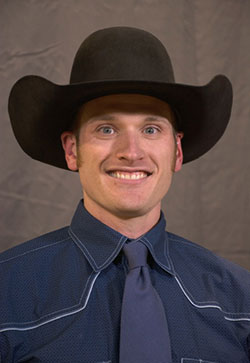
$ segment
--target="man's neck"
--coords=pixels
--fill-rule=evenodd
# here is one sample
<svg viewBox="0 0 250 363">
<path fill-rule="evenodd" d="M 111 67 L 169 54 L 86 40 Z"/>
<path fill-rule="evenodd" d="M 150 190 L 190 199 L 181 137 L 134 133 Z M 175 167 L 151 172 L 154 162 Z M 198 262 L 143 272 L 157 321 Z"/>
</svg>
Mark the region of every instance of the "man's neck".
<svg viewBox="0 0 250 363">
<path fill-rule="evenodd" d="M 100 207 L 94 209 L 92 204 L 84 201 L 84 205 L 87 211 L 93 216 L 97 219 L 111 228 L 124 235 L 131 239 L 135 239 L 141 236 L 147 232 L 151 229 L 158 223 L 160 216 L 160 205 L 156 207 L 152 210 L 145 214 L 136 216 L 136 215 L 130 217 L 128 216 L 117 215 L 110 212 L 105 209 Z"/>
</svg>

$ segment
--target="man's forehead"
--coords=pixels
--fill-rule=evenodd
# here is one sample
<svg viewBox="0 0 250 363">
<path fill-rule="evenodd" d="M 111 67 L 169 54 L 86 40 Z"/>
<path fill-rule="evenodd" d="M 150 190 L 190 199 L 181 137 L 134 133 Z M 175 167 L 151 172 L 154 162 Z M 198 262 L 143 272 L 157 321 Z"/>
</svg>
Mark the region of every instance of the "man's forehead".
<svg viewBox="0 0 250 363">
<path fill-rule="evenodd" d="M 171 109 L 170 105 L 166 102 L 154 97 L 146 95 L 136 94 L 120 94 L 116 95 L 110 95 L 96 98 L 83 104 L 80 111 L 84 118 L 94 118 L 100 115 L 107 120 L 111 120 L 115 113 L 127 113 L 144 114 L 148 117 L 151 117 L 151 120 L 162 117 L 168 118 L 172 116 L 173 112 Z"/>
</svg>

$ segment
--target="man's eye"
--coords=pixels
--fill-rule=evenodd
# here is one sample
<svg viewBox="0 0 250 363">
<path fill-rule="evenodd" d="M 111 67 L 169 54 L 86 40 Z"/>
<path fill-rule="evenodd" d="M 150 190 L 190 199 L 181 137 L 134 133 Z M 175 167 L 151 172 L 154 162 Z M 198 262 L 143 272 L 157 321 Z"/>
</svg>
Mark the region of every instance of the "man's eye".
<svg viewBox="0 0 250 363">
<path fill-rule="evenodd" d="M 148 127 L 144 129 L 144 133 L 149 134 L 154 134 L 158 132 L 159 130 L 155 127 L 151 126 L 149 127 Z"/>
<path fill-rule="evenodd" d="M 100 128 L 99 127 L 99 131 L 103 133 L 103 134 L 110 135 L 114 133 L 114 129 L 112 127 L 108 126 L 104 126 Z"/>
</svg>

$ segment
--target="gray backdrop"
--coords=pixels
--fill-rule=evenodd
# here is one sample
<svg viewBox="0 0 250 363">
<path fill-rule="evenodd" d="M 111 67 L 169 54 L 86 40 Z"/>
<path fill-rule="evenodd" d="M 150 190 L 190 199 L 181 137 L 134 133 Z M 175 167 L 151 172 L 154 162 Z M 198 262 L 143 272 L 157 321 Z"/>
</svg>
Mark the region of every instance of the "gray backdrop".
<svg viewBox="0 0 250 363">
<path fill-rule="evenodd" d="M 16 142 L 11 130 L 7 112 L 8 94 L 13 83 L 22 76 L 28 74 L 35 74 L 43 76 L 59 84 L 67 84 L 73 57 L 81 41 L 90 33 L 100 28 L 122 25 L 139 27 L 152 32 L 166 45 L 171 55 L 177 82 L 199 85 L 206 84 L 215 74 L 224 73 L 232 80 L 234 91 L 234 101 L 231 122 L 223 138 L 210 152 L 196 161 L 184 166 L 181 172 L 175 175 L 172 188 L 162 205 L 167 217 L 168 229 L 188 238 L 245 267 L 250 269 L 250 152 L 250 40 L 250 0 L 65 0 L 0 0 L 1 41 L 0 54 L 0 85 L 1 128 L 0 151 L 1 158 L 0 191 L 1 214 L 0 223 L 0 249 L 4 250 L 16 244 L 69 223 L 75 207 L 81 195 L 81 191 L 77 175 L 34 161 L 24 154 Z"/>
</svg>

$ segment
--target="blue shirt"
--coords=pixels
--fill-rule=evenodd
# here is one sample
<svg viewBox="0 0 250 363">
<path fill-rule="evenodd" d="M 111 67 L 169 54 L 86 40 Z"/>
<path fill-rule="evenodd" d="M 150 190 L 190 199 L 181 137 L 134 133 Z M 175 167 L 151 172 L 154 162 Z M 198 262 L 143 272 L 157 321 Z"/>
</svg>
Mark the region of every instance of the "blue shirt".
<svg viewBox="0 0 250 363">
<path fill-rule="evenodd" d="M 39 237 L 4 252 L 0 256 L 0 363 L 6 362 L 119 363 L 119 345 L 120 315 L 123 291 L 127 270 L 127 261 L 120 251 L 128 238 L 103 224 L 88 213 L 80 201 L 70 226 Z M 152 282 L 164 303 L 170 333 L 173 363 L 246 363 L 250 361 L 250 273 L 242 268 L 219 257 L 200 246 L 165 231 L 165 221 L 162 213 L 158 224 L 141 238 L 150 251 L 150 271 Z"/>
</svg>

